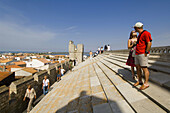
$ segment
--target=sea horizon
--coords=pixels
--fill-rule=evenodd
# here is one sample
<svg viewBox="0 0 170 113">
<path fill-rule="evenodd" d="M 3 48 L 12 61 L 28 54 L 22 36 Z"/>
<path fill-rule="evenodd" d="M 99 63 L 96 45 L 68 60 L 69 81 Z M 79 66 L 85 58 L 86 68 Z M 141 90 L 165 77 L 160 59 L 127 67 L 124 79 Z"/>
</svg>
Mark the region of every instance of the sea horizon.
<svg viewBox="0 0 170 113">
<path fill-rule="evenodd" d="M 9 53 L 43 53 L 47 55 L 69 55 L 69 52 L 45 52 L 31 51 L 0 51 L 0 54 Z M 90 53 L 88 52 L 84 52 L 84 55 L 88 55 Z"/>
</svg>

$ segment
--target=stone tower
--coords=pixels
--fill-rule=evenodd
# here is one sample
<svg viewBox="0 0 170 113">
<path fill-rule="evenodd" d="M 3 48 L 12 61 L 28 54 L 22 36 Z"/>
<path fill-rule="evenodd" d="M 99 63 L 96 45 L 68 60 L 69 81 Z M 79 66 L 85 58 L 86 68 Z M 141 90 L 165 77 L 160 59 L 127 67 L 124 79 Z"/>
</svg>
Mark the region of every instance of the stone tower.
<svg viewBox="0 0 170 113">
<path fill-rule="evenodd" d="M 84 46 L 83 44 L 78 44 L 76 48 L 76 44 L 75 46 L 73 41 L 69 41 L 69 59 L 74 60 L 76 60 L 77 59 L 79 63 L 82 62 L 83 62 Z"/>
<path fill-rule="evenodd" d="M 75 58 L 75 53 L 76 51 L 75 50 L 76 48 L 72 40 L 71 42 L 70 40 L 69 45 L 69 59 L 74 60 Z"/>
<path fill-rule="evenodd" d="M 78 44 L 77 47 L 76 55 L 78 62 L 83 62 L 83 58 L 84 50 L 84 45 L 82 44 Z"/>
</svg>

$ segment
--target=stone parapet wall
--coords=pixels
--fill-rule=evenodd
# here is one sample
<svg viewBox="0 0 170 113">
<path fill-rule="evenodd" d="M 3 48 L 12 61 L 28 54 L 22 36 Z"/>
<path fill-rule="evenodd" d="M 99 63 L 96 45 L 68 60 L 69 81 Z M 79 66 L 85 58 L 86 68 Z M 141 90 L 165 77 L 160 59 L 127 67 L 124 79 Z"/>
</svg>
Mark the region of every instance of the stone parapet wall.
<svg viewBox="0 0 170 113">
<path fill-rule="evenodd" d="M 151 53 L 154 54 L 159 54 L 163 55 L 167 54 L 165 55 L 170 55 L 170 46 L 163 46 L 161 47 L 152 47 L 151 49 Z"/>
<path fill-rule="evenodd" d="M 9 88 L 5 86 L 1 86 L 0 89 L 0 112 L 3 113 L 5 112 L 6 108 L 6 106 L 9 106 L 9 101 L 8 103 L 9 97 Z"/>
<path fill-rule="evenodd" d="M 160 47 L 152 47 L 150 51 L 152 55 L 153 54 L 157 54 L 163 55 L 167 54 L 165 55 L 170 55 L 170 46 L 162 46 Z M 117 52 L 122 53 L 127 53 L 128 54 L 129 53 L 129 49 L 124 49 L 122 50 L 116 50 L 108 51 L 104 52 L 107 54 L 108 53 L 119 53 Z"/>
<path fill-rule="evenodd" d="M 151 59 L 165 61 L 170 62 L 170 46 L 163 46 L 161 47 L 152 47 L 150 51 L 150 57 L 149 58 Z M 104 54 L 117 53 L 125 54 L 129 54 L 129 51 L 131 50 L 127 49 L 122 49 L 124 50 L 119 50 L 105 51 Z"/>
<path fill-rule="evenodd" d="M 50 81 L 50 85 L 52 85 L 56 80 L 56 74 L 57 76 L 56 70 L 57 70 L 59 66 L 63 67 L 67 72 L 69 68 L 69 64 L 67 60 L 67 62 L 59 64 L 57 64 L 54 66 L 49 67 L 49 69 L 41 71 L 32 76 L 28 76 L 20 79 L 11 83 L 9 87 L 10 88 L 3 86 L 5 87 L 0 87 L 0 98 L 1 96 L 0 103 L 0 112 L 5 113 L 20 113 L 24 111 L 27 107 L 27 102 L 24 102 L 23 99 L 25 95 L 26 90 L 28 85 L 30 85 L 35 89 L 37 96 L 37 98 L 41 95 L 43 94 L 42 87 L 42 82 L 45 75 L 47 75 Z"/>
<path fill-rule="evenodd" d="M 37 97 L 40 97 L 38 96 L 42 95 L 43 91 L 42 93 L 42 82 L 44 78 L 45 74 L 49 79 L 51 84 L 53 83 L 51 83 L 52 81 L 51 80 L 52 76 L 55 76 L 55 74 L 53 75 L 49 75 L 47 70 L 42 70 L 44 71 L 41 71 L 38 73 L 34 75 L 34 88 L 36 92 Z"/>
<path fill-rule="evenodd" d="M 34 80 L 34 77 L 32 76 L 27 76 L 29 77 L 25 77 L 16 81 L 12 82 L 9 88 L 10 88 L 10 93 L 9 97 L 10 95 L 9 105 L 7 111 L 7 112 L 11 113 L 15 113 L 16 111 L 20 113 L 20 112 L 24 111 L 27 106 L 27 103 L 22 101 L 24 100 L 23 99 L 28 85 L 31 85 L 36 91 L 37 87 L 36 89 L 37 86 Z M 38 92 L 37 90 L 36 93 Z"/>
</svg>

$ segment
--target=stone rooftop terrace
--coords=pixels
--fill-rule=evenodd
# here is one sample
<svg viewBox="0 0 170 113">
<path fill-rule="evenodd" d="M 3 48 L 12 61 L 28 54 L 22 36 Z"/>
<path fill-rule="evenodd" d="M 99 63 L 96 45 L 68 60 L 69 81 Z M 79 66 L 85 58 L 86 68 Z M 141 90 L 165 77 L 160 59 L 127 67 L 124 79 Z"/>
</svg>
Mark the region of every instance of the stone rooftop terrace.
<svg viewBox="0 0 170 113">
<path fill-rule="evenodd" d="M 159 71 L 159 67 L 152 67 L 158 70 L 157 72 L 150 68 L 150 80 L 149 82 L 150 86 L 148 89 L 141 91 L 137 89 L 140 87 L 133 87 L 133 85 L 136 81 L 132 79 L 130 69 L 130 67 L 125 65 L 125 59 L 128 56 L 124 54 L 121 55 L 112 53 L 113 54 L 105 54 L 97 56 L 93 60 L 89 60 L 89 59 L 75 67 L 73 72 L 70 72 L 63 76 L 61 81 L 54 83 L 51 87 L 52 90 L 34 107 L 31 113 L 105 113 L 131 113 L 135 112 L 142 113 L 146 113 L 150 112 L 159 113 L 169 112 L 170 108 L 170 90 L 169 92 L 170 86 L 170 78 L 169 73 L 163 71 L 167 70 L 161 70 Z M 163 67 L 162 65 L 158 66 Z"/>
</svg>

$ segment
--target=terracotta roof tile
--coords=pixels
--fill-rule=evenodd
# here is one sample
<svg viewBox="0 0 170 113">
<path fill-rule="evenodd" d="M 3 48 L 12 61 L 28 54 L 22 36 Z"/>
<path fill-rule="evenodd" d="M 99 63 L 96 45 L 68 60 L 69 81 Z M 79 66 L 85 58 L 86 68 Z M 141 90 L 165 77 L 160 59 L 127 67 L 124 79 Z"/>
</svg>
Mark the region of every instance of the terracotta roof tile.
<svg viewBox="0 0 170 113">
<path fill-rule="evenodd" d="M 12 61 L 12 59 L 0 59 L 0 63 L 6 63 Z"/>
<path fill-rule="evenodd" d="M 7 71 L 8 70 L 10 73 L 11 69 L 12 68 L 22 68 L 22 67 L 15 65 L 6 65 L 5 67 Z M 0 68 L 4 69 L 3 68 L 3 66 L 0 66 Z"/>
<path fill-rule="evenodd" d="M 52 63 L 59 63 L 59 61 L 52 61 Z"/>
<path fill-rule="evenodd" d="M 36 59 L 44 63 L 49 63 L 51 62 L 43 58 L 39 58 L 41 59 Z"/>
<path fill-rule="evenodd" d="M 20 66 L 14 65 L 7 65 L 4 67 L 9 68 L 22 68 Z M 4 66 L 0 66 L 2 69 L 3 67 Z"/>
<path fill-rule="evenodd" d="M 65 55 L 54 55 L 57 57 L 65 57 Z"/>
<path fill-rule="evenodd" d="M 1 81 L 10 75 L 12 74 L 8 72 L 0 72 L 0 81 Z"/>
<path fill-rule="evenodd" d="M 18 61 L 20 62 L 12 62 L 16 65 L 25 65 L 26 63 L 22 61 Z"/>
</svg>

